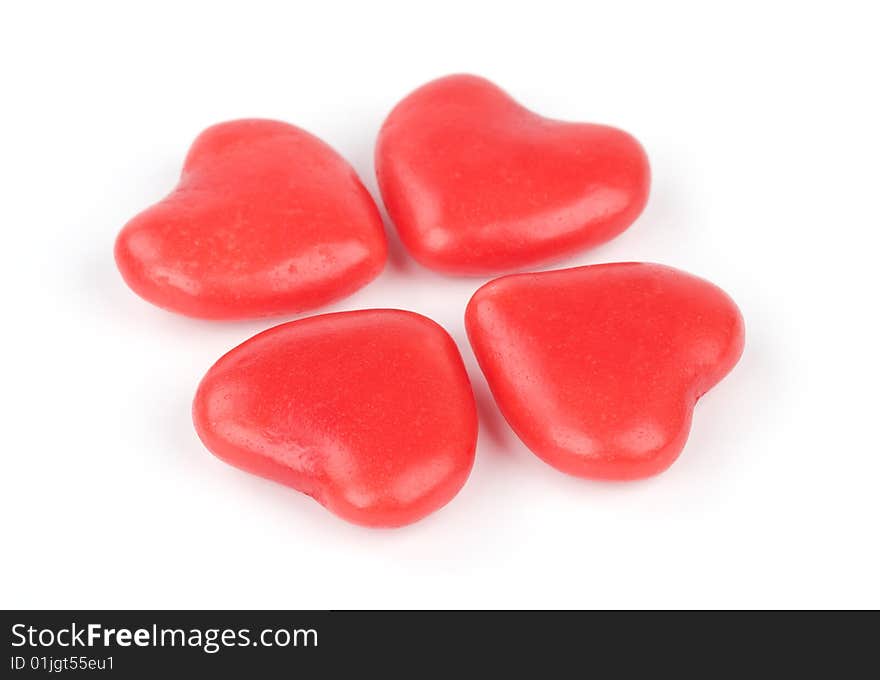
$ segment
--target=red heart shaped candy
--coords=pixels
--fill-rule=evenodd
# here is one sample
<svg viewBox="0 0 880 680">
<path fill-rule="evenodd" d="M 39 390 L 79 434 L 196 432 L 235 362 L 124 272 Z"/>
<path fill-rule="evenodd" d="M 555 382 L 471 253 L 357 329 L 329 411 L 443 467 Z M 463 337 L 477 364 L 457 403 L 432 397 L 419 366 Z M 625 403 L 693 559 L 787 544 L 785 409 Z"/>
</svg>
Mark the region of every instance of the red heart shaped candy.
<svg viewBox="0 0 880 680">
<path fill-rule="evenodd" d="M 287 323 L 258 334 L 222 357 L 204 376 L 194 400 L 193 417 L 199 437 L 212 452 L 230 464 L 287 485 L 314 497 L 331 511 L 352 522 L 373 526 L 398 526 L 413 522 L 445 505 L 465 483 L 474 460 L 478 422 L 472 390 L 457 347 L 447 333 L 434 322 L 416 313 L 394 310 L 365 310 L 321 315 Z"/>
<path fill-rule="evenodd" d="M 430 82 L 404 98 L 389 115 L 381 128 L 374 157 L 382 198 L 406 248 L 424 265 L 443 272 L 465 274 L 497 273 L 563 256 L 608 240 L 630 226 L 647 201 L 650 174 L 647 158 L 639 143 L 627 133 L 604 125 L 570 123 L 543 118 L 520 105 L 501 89 L 485 79 L 468 75 L 454 75 Z"/>
<path fill-rule="evenodd" d="M 654 475 L 675 461 L 686 441 L 696 400 L 731 371 L 743 351 L 744 327 L 740 312 L 728 295 L 711 283 L 666 266 L 641 263 L 615 263 L 498 278 L 479 289 L 470 300 L 465 315 L 468 337 L 497 403 L 513 430 L 534 453 L 561 471 L 589 478 L 628 479 Z"/>
<path fill-rule="evenodd" d="M 115 254 L 118 267 L 129 286 L 142 297 L 163 308 L 191 316 L 216 319 L 258 317 L 305 311 L 349 294 L 373 279 L 382 270 L 386 256 L 386 243 L 381 218 L 373 200 L 348 163 L 324 142 L 297 127 L 271 120 L 238 120 L 210 127 L 197 138 L 187 156 L 179 184 L 166 198 L 136 216 L 123 228 L 116 241 Z"/>
</svg>

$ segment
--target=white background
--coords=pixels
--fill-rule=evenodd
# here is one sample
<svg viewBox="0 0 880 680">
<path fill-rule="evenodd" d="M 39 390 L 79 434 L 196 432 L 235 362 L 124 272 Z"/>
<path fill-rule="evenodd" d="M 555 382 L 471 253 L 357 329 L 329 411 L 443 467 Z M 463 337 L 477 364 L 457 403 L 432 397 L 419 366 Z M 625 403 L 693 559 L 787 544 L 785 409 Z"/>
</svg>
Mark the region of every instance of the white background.
<svg viewBox="0 0 880 680">
<path fill-rule="evenodd" d="M 879 607 L 880 455 L 878 443 L 878 156 L 878 21 L 869 3 L 797 3 L 447 2 L 439 3 L 104 3 L 6 3 L 0 11 L 0 227 L 2 235 L 3 329 L 0 603 L 3 607 L 348 608 L 373 607 Z M 392 306 L 422 312 L 443 323 L 460 345 L 478 397 L 481 427 L 476 465 L 468 483 L 451 504 L 426 520 L 401 530 L 369 530 L 346 524 L 300 493 L 229 468 L 204 450 L 190 424 L 190 402 L 198 380 L 220 354 L 275 322 L 218 323 L 185 319 L 152 307 L 126 289 L 112 262 L 112 242 L 123 222 L 173 188 L 188 145 L 202 128 L 222 120 L 256 115 L 289 121 L 321 136 L 351 161 L 376 196 L 371 150 L 382 119 L 399 98 L 433 77 L 460 71 L 484 74 L 529 107 L 551 117 L 615 124 L 637 135 L 649 152 L 654 178 L 650 203 L 641 218 L 621 237 L 562 265 L 641 259 L 667 263 L 714 280 L 739 302 L 747 323 L 747 350 L 735 371 L 699 403 L 690 440 L 677 464 L 657 478 L 635 483 L 596 483 L 565 476 L 539 461 L 519 443 L 494 408 L 463 332 L 462 309 L 482 280 L 436 276 L 413 264 L 392 237 L 392 258 L 383 276 L 357 294 L 322 311 Z"/>
</svg>

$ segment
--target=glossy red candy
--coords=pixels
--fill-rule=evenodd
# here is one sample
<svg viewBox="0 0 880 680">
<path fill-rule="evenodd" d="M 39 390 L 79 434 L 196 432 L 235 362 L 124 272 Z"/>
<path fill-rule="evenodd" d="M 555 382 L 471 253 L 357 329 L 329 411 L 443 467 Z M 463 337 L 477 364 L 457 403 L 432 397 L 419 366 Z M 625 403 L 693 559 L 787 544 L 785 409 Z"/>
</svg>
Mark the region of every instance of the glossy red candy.
<svg viewBox="0 0 880 680">
<path fill-rule="evenodd" d="M 617 263 L 503 277 L 490 282 L 476 292 L 465 311 L 468 337 L 501 411 L 523 442 L 543 460 L 563 471 L 588 478 L 631 479 L 656 474 L 675 461 L 686 441 L 695 402 L 730 371 L 743 352 L 744 326 L 740 312 L 728 295 L 711 283 L 666 266 L 641 263 Z"/>
<path fill-rule="evenodd" d="M 191 316 L 215 319 L 259 317 L 305 311 L 351 293 L 377 276 L 386 261 L 386 244 L 381 218 L 372 199 L 349 164 L 324 142 L 297 127 L 271 120 L 239 120 L 210 127 L 197 138 L 187 156 L 179 184 L 168 196 L 132 219 L 119 234 L 115 249 L 116 262 L 127 284 L 142 297 L 163 308 Z"/>
<path fill-rule="evenodd" d="M 405 246 L 419 262 L 438 271 L 459 274 L 497 273 L 564 256 L 608 240 L 628 227 L 642 211 L 648 196 L 650 174 L 647 158 L 639 143 L 627 133 L 604 125 L 568 123 L 544 118 L 523 107 L 490 81 L 471 75 L 455 75 L 433 81 L 411 93 L 394 108 L 381 128 L 374 156 L 383 200 Z"/>
<path fill-rule="evenodd" d="M 214 454 L 234 466 L 277 481 L 309 494 L 339 516 L 356 523 L 373 526 L 397 526 L 414 522 L 446 504 L 463 485 L 473 464 L 477 433 L 477 418 L 471 386 L 455 343 L 439 325 L 416 313 L 394 310 L 365 310 L 321 315 L 283 324 L 251 338 L 222 357 L 204 376 L 194 400 L 193 417 L 199 437 Z"/>
</svg>

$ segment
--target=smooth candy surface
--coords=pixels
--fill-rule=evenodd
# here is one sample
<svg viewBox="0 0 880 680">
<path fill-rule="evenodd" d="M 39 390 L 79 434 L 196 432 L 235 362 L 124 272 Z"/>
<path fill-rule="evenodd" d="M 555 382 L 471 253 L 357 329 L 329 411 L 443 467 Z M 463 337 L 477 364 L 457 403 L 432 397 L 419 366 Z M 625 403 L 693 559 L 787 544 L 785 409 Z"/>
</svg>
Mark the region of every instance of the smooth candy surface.
<svg viewBox="0 0 880 680">
<path fill-rule="evenodd" d="M 378 136 L 375 158 L 379 186 L 388 212 L 409 252 L 427 267 L 453 274 L 484 274 L 499 273 L 561 257 L 608 240 L 628 227 L 642 211 L 648 196 L 650 175 L 647 157 L 638 142 L 624 131 L 602 125 L 570 123 L 544 118 L 523 107 L 493 83 L 472 75 L 453 75 L 430 82 L 404 98 L 387 117 Z"/>
<path fill-rule="evenodd" d="M 497 403 L 513 430 L 534 453 L 561 471 L 588 478 L 629 479 L 653 475 L 667 468 L 678 456 L 687 440 L 694 403 L 734 367 L 744 347 L 744 323 L 737 307 L 727 294 L 711 283 L 669 267 L 643 263 L 615 263 L 498 278 L 479 289 L 469 302 L 465 317 L 468 336 Z"/>
<path fill-rule="evenodd" d="M 311 496 L 336 514 L 352 522 L 372 526 L 397 526 L 414 522 L 446 504 L 464 484 L 473 464 L 477 433 L 477 419 L 473 393 L 457 347 L 444 329 L 422 315 L 396 310 L 367 310 L 320 315 L 284 324 L 257 335 L 223 356 L 208 372 L 198 388 L 193 407 L 194 426 L 205 445 L 220 458 L 237 467 L 287 485 Z"/>
<path fill-rule="evenodd" d="M 203 131 L 189 150 L 178 186 L 164 199 L 133 218 L 118 235 L 115 248 L 116 263 L 126 282 L 138 295 L 163 308 L 191 316 L 215 319 L 260 317 L 304 311 L 348 295 L 380 274 L 386 258 L 386 242 L 381 219 L 375 204 L 349 164 L 323 141 L 300 129 L 279 121 L 252 119 L 222 123 Z"/>
</svg>

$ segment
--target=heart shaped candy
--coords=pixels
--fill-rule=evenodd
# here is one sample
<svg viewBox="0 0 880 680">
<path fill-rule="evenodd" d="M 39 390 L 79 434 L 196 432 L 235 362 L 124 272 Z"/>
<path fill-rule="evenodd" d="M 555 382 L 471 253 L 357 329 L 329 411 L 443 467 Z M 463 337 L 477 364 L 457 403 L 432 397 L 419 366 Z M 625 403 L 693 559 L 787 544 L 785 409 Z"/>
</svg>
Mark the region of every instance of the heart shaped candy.
<svg viewBox="0 0 880 680">
<path fill-rule="evenodd" d="M 287 323 L 258 334 L 222 357 L 204 376 L 194 400 L 193 417 L 199 437 L 214 454 L 236 467 L 280 482 L 312 496 L 331 511 L 352 522 L 373 526 L 397 526 L 414 522 L 446 504 L 464 484 L 474 461 L 478 422 L 472 390 L 457 347 L 447 333 L 434 322 L 416 313 L 394 310 L 365 310 L 321 315 Z"/>
<path fill-rule="evenodd" d="M 118 235 L 115 248 L 116 263 L 129 286 L 139 295 L 158 306 L 191 316 L 216 319 L 259 317 L 305 311 L 349 294 L 373 279 L 382 270 L 386 256 L 386 243 L 381 218 L 373 201 L 349 164 L 325 143 L 305 131 L 282 122 L 252 119 L 223 123 L 207 129 L 195 141 L 188 154 L 178 186 L 166 198 L 133 218 Z"/>
<path fill-rule="evenodd" d="M 387 210 L 409 252 L 424 265 L 444 272 L 462 274 L 496 273 L 557 258 L 608 240 L 630 226 L 647 201 L 650 174 L 647 158 L 639 143 L 627 133 L 604 125 L 568 123 L 544 118 L 523 107 L 490 81 L 470 75 L 454 75 L 430 82 L 404 98 L 387 117 L 378 136 L 375 158 L 379 185 Z"/>
<path fill-rule="evenodd" d="M 677 458 L 686 441 L 696 400 L 732 370 L 744 347 L 744 325 L 739 310 L 727 294 L 709 282 L 665 266 L 641 263 L 617 263 L 502 277 L 483 286 L 472 297 L 465 314 L 468 337 L 498 405 L 514 431 L 535 454 L 562 471 L 589 478 L 628 479 L 650 476 L 664 470 Z"/>
</svg>

